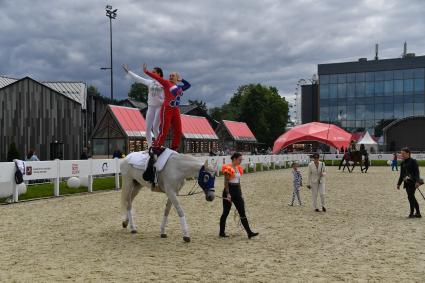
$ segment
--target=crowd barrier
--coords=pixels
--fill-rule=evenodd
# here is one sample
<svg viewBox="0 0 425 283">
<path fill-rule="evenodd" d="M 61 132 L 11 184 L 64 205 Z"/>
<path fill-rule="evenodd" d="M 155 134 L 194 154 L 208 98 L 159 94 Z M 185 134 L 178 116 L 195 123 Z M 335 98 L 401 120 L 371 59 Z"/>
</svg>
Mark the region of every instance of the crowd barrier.
<svg viewBox="0 0 425 283">
<path fill-rule="evenodd" d="M 29 161 L 25 163 L 25 173 L 23 177 L 24 181 L 38 180 L 43 179 L 51 179 L 54 185 L 54 196 L 60 196 L 59 184 L 61 180 L 72 177 L 88 177 L 88 192 L 93 192 L 93 176 L 111 175 L 115 175 L 115 184 L 116 188 L 120 188 L 120 163 L 122 159 L 115 159 L 100 159 L 78 160 Z M 272 168 L 278 166 L 284 166 L 287 162 L 291 162 L 295 161 L 305 163 L 309 162 L 309 156 L 305 154 L 288 154 L 284 155 L 244 155 L 242 165 L 245 169 L 252 168 L 253 172 L 257 171 L 257 164 L 261 164 L 259 170 L 263 170 L 263 167 Z M 12 202 L 19 202 L 18 186 L 15 182 L 14 178 L 15 170 L 15 164 L 12 162 L 0 162 L 0 195 L 4 197 L 12 195 Z M 196 158 L 203 162 L 207 161 L 220 174 L 221 166 L 231 162 L 230 156 L 199 156 L 194 158 Z"/>
<path fill-rule="evenodd" d="M 384 161 L 392 160 L 393 158 L 393 154 L 381 154 L 377 153 L 379 154 L 369 154 L 369 160 L 386 160 Z M 335 153 L 336 154 L 321 154 L 321 157 L 324 156 L 324 160 L 341 160 L 343 156 L 343 154 L 339 154 Z M 413 158 L 417 160 L 425 160 L 425 154 L 423 153 L 412 153 L 412 158 Z"/>
</svg>

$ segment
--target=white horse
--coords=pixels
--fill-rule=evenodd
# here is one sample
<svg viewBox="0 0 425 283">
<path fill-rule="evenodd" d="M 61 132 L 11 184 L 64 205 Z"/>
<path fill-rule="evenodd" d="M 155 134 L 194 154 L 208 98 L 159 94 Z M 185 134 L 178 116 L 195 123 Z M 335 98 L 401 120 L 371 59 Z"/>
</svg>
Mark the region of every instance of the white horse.
<svg viewBox="0 0 425 283">
<path fill-rule="evenodd" d="M 169 158 L 164 168 L 158 174 L 158 187 L 166 194 L 168 198 L 160 228 L 161 238 L 167 238 L 165 230 L 169 213 L 172 205 L 174 205 L 180 219 L 181 228 L 183 233 L 183 238 L 185 242 L 190 242 L 190 238 L 188 228 L 183 210 L 177 198 L 178 193 L 183 186 L 186 178 L 190 178 L 198 176 L 198 183 L 203 190 L 207 201 L 213 201 L 215 197 L 214 190 L 215 175 L 214 170 L 208 167 L 207 161 L 204 163 L 189 155 L 179 154 L 172 154 Z M 137 229 L 133 219 L 132 208 L 132 202 L 143 186 L 150 188 L 151 184 L 143 179 L 143 171 L 135 168 L 124 159 L 120 166 L 123 184 L 122 187 L 121 199 L 124 216 L 122 225 L 125 229 L 130 224 L 131 233 L 137 233 Z"/>
</svg>

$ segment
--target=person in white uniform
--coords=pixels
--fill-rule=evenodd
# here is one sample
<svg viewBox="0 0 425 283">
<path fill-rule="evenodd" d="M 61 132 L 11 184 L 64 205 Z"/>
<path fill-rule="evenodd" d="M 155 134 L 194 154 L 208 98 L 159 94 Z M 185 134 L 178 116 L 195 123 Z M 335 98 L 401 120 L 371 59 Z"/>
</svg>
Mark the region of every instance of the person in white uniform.
<svg viewBox="0 0 425 283">
<path fill-rule="evenodd" d="M 325 185 L 326 167 L 324 162 L 319 161 L 319 154 L 315 153 L 313 156 L 313 160 L 308 166 L 308 188 L 311 189 L 312 195 L 312 201 L 313 207 L 316 212 L 321 212 L 320 211 L 317 205 L 317 198 L 318 194 L 320 195 L 322 210 L 324 212 L 326 212 L 325 203 Z"/>
<path fill-rule="evenodd" d="M 146 79 L 138 75 L 130 70 L 128 66 L 124 64 L 123 68 L 127 74 L 131 76 L 136 82 L 144 84 L 148 87 L 148 102 L 147 100 L 148 107 L 146 115 L 146 137 L 149 149 L 152 145 L 152 130 L 156 139 L 159 135 L 160 117 L 161 108 L 164 100 L 164 94 L 162 85 L 155 80 L 150 79 Z M 162 77 L 163 77 L 163 72 L 161 68 L 155 67 L 152 71 Z"/>
</svg>

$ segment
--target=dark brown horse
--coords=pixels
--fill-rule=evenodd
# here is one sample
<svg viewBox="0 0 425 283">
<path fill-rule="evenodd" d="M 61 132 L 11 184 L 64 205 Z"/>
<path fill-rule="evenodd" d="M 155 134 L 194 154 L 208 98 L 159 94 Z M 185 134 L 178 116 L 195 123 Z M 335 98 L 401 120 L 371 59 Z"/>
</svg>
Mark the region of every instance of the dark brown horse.
<svg viewBox="0 0 425 283">
<path fill-rule="evenodd" d="M 349 172 L 351 173 L 357 164 L 359 164 L 362 172 L 363 172 L 364 168 L 363 167 L 362 153 L 359 151 L 351 151 L 345 153 L 341 161 L 338 169 L 340 170 L 341 168 L 342 165 L 343 167 L 343 172 L 347 166 Z M 354 163 L 353 164 L 351 170 L 350 169 L 350 162 Z"/>
</svg>

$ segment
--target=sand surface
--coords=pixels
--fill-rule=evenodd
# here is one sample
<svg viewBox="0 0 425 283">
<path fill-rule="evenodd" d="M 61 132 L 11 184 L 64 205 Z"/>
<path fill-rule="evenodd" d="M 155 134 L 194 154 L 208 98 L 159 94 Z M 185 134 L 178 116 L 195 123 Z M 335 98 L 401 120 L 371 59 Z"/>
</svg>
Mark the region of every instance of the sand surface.
<svg viewBox="0 0 425 283">
<path fill-rule="evenodd" d="M 160 239 L 159 234 L 160 221 L 165 202 L 165 195 L 143 189 L 135 201 L 135 218 L 139 233 L 134 235 L 121 227 L 120 202 L 120 192 L 110 192 L 37 201 L 14 205 L 0 206 L 0 282 L 56 282 L 60 281 L 97 282 L 178 282 L 192 281 L 209 282 L 256 282 L 317 281 L 321 282 L 338 281 L 378 281 L 393 282 L 400 281 L 425 282 L 425 219 L 407 219 L 408 205 L 405 191 L 394 189 L 398 174 L 385 167 L 371 167 L 368 174 L 339 172 L 334 168 L 329 168 L 327 183 L 327 213 L 312 212 L 310 191 L 304 187 L 301 193 L 305 205 L 292 207 L 287 206 L 292 192 L 292 175 L 290 170 L 282 170 L 243 175 L 242 187 L 251 226 L 261 234 L 258 238 L 249 240 L 233 218 L 233 210 L 228 221 L 227 232 L 231 238 L 224 239 L 218 238 L 218 223 L 221 212 L 221 198 L 209 204 L 202 195 L 180 199 L 186 214 L 192 240 L 189 244 L 183 242 L 178 218 L 174 210 L 170 213 L 167 239 Z M 223 178 L 217 178 L 217 191 L 221 194 Z M 417 192 L 417 199 L 425 210 L 425 202 Z M 185 187 L 186 192 L 194 184 L 190 181 Z"/>
</svg>

